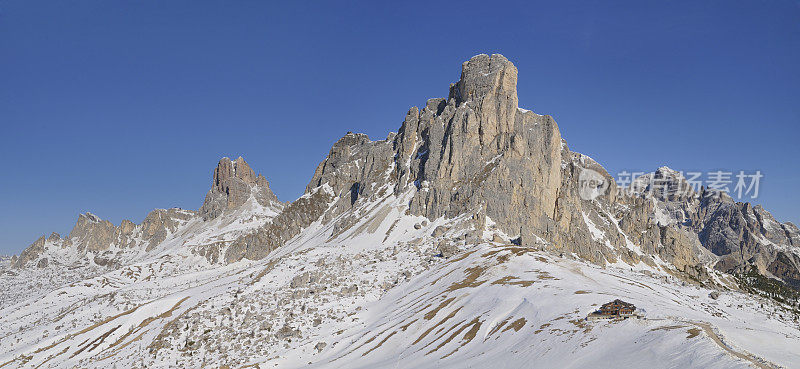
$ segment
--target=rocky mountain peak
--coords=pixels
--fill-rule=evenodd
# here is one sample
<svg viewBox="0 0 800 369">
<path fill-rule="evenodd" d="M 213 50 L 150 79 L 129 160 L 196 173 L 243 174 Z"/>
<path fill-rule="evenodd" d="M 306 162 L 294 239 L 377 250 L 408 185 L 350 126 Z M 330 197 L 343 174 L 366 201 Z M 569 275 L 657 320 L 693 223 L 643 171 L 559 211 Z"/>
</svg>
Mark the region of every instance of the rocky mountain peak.
<svg viewBox="0 0 800 369">
<path fill-rule="evenodd" d="M 276 196 L 271 190 L 265 177 L 259 174 L 257 175 L 241 156 L 235 160 L 225 157 L 220 160 L 214 171 L 212 187 L 209 191 L 203 204 L 199 211 L 203 218 L 207 220 L 215 218 L 227 209 L 237 208 L 249 200 L 252 195 L 261 206 L 281 206 Z"/>
<path fill-rule="evenodd" d="M 91 213 L 87 213 L 79 215 L 77 222 L 67 237 L 79 245 L 79 248 L 91 251 L 105 250 L 114 242 L 114 234 L 116 227 L 109 221 L 100 219 L 99 217 Z"/>
<path fill-rule="evenodd" d="M 421 109 L 413 107 L 408 111 L 398 132 L 383 141 L 370 141 L 365 135 L 349 134 L 335 143 L 328 157 L 319 165 L 307 189 L 307 193 L 327 183 L 340 201 L 332 207 L 335 214 L 358 205 L 359 201 L 373 201 L 386 195 L 385 189 L 390 188 L 398 197 L 410 190 L 409 213 L 435 219 L 442 217 L 451 218 L 470 213 L 476 221 L 475 229 L 481 229 L 486 216 L 490 217 L 503 232 L 533 242 L 535 233 L 542 234 L 555 227 L 552 220 L 561 181 L 562 141 L 558 127 L 552 117 L 540 115 L 519 108 L 516 88 L 518 72 L 516 67 L 502 55 L 480 54 L 462 64 L 461 80 L 450 85 L 449 97 L 429 99 Z M 343 229 L 350 224 L 346 221 L 334 228 Z"/>
<path fill-rule="evenodd" d="M 448 102 L 453 102 L 455 107 L 460 107 L 464 102 L 477 116 L 470 120 L 481 123 L 468 126 L 481 136 L 483 144 L 491 140 L 499 133 L 513 132 L 518 110 L 517 83 L 518 72 L 516 67 L 507 59 L 503 55 L 497 54 L 490 55 L 480 54 L 463 63 L 461 77 L 459 81 L 451 85 Z M 427 110 L 431 110 L 431 102 L 429 100 Z"/>
<path fill-rule="evenodd" d="M 251 185 L 255 185 L 263 176 L 256 176 L 255 172 L 250 167 L 240 155 L 238 158 L 232 161 L 229 157 L 225 157 L 220 160 L 214 171 L 213 182 L 214 180 L 213 186 L 219 191 L 225 191 L 227 185 L 233 177 Z"/>
<path fill-rule="evenodd" d="M 86 222 L 97 223 L 102 221 L 102 219 L 95 215 L 90 212 L 85 212 L 87 213 L 80 214 L 79 217 L 78 222 Z"/>
<path fill-rule="evenodd" d="M 457 104 L 470 100 L 481 102 L 487 98 L 492 99 L 505 100 L 517 107 L 517 80 L 518 72 L 516 67 L 506 58 L 500 54 L 494 54 L 490 56 L 486 54 L 478 54 L 462 64 L 461 80 L 451 86 L 450 97 L 456 99 Z"/>
</svg>

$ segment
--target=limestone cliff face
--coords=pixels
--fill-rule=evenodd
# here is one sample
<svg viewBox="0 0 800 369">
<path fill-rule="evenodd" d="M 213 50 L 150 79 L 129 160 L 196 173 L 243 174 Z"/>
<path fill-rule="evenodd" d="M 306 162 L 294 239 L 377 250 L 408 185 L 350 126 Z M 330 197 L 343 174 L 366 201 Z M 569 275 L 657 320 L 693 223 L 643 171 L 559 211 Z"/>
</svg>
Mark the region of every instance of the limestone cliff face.
<svg viewBox="0 0 800 369">
<path fill-rule="evenodd" d="M 128 220 L 124 220 L 117 226 L 90 213 L 81 214 L 75 226 L 67 238 L 72 244 L 77 245 L 78 251 L 104 251 L 113 246 L 117 248 L 130 248 L 143 244 L 148 251 L 164 240 L 169 232 L 173 232 L 180 224 L 189 220 L 194 216 L 194 212 L 175 208 L 171 209 L 156 209 L 150 212 L 139 226 Z"/>
<path fill-rule="evenodd" d="M 245 258 L 253 260 L 262 258 L 291 239 L 312 223 L 319 220 L 326 222 L 352 208 L 359 200 L 363 201 L 386 195 L 392 191 L 386 184 L 391 183 L 392 141 L 393 135 L 383 141 L 370 141 L 366 135 L 349 133 L 334 144 L 325 160 L 319 164 L 306 189 L 305 195 L 282 208 L 279 214 L 254 232 L 233 242 L 225 253 L 225 260 L 230 263 Z M 346 228 L 349 223 L 345 221 L 335 225 L 335 229 Z"/>
<path fill-rule="evenodd" d="M 496 221 L 507 232 L 531 241 L 533 234 L 544 234 L 552 224 L 558 190 L 561 186 L 561 135 L 553 118 L 518 109 L 516 87 L 518 70 L 502 55 L 478 55 L 462 65 L 461 80 L 451 86 L 448 99 L 434 99 L 429 101 L 419 114 L 413 108 L 407 115 L 396 141 L 400 147 L 396 162 L 401 186 L 408 182 L 414 183 L 419 189 L 411 204 L 411 212 L 434 219 L 441 216 L 452 217 L 467 212 L 478 211 Z"/>
<path fill-rule="evenodd" d="M 212 187 L 207 194 L 204 202 L 199 212 L 203 219 L 208 220 L 218 217 L 226 210 L 237 208 L 244 204 L 252 197 L 262 206 L 280 209 L 282 205 L 278 200 L 276 195 L 272 192 L 266 179 L 261 174 L 257 175 L 244 160 L 241 156 L 233 161 L 226 157 L 220 160 L 214 171 Z"/>
</svg>

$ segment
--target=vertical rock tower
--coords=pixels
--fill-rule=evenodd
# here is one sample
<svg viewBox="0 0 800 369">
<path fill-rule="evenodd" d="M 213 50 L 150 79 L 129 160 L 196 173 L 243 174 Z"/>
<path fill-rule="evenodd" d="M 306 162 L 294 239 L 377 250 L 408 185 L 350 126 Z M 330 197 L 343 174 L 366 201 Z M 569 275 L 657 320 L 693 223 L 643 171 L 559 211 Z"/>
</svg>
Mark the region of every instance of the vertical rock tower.
<svg viewBox="0 0 800 369">
<path fill-rule="evenodd" d="M 238 208 L 244 204 L 252 197 L 262 206 L 269 207 L 281 208 L 282 206 L 277 197 L 271 190 L 265 177 L 254 172 L 241 156 L 232 161 L 225 156 L 219 162 L 214 171 L 212 187 L 207 194 L 204 202 L 199 212 L 205 221 L 216 218 L 226 210 Z"/>
</svg>

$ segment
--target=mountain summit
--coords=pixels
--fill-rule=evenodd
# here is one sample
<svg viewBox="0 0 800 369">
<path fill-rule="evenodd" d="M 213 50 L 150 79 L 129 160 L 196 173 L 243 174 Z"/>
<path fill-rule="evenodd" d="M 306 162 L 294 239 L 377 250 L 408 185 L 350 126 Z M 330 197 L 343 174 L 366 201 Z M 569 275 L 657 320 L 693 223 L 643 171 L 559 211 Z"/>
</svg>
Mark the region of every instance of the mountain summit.
<svg viewBox="0 0 800 369">
<path fill-rule="evenodd" d="M 251 197 L 259 204 L 266 207 L 274 207 L 279 209 L 283 206 L 278 200 L 276 195 L 272 192 L 265 177 L 254 172 L 241 156 L 233 161 L 226 157 L 220 160 L 213 174 L 213 183 L 199 212 L 202 217 L 207 220 L 215 218 L 220 215 L 223 211 L 235 209 L 246 203 Z"/>
</svg>

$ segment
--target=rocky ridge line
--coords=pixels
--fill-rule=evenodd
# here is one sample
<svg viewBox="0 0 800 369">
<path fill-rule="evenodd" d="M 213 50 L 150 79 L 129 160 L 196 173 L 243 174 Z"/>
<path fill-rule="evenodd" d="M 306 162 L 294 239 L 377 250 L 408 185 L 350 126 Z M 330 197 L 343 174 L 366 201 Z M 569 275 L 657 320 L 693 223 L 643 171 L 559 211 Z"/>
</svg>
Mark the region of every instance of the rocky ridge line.
<svg viewBox="0 0 800 369">
<path fill-rule="evenodd" d="M 273 209 L 277 215 L 254 232 L 226 245 L 225 261 L 263 258 L 314 222 L 333 223 L 334 235 L 354 225 L 358 206 L 385 198 L 409 196 L 407 213 L 433 219 L 467 216 L 464 233 L 469 242 L 483 242 L 490 220 L 493 227 L 522 245 L 541 245 L 600 264 L 618 262 L 656 264 L 667 263 L 696 279 L 708 279 L 708 266 L 730 273 L 756 268 L 762 275 L 778 278 L 797 288 L 800 280 L 800 232 L 792 223 L 779 223 L 765 210 L 705 191 L 678 197 L 648 184 L 654 181 L 666 182 L 675 188 L 685 185 L 685 179 L 665 167 L 642 179 L 641 188 L 625 196 L 605 169 L 591 158 L 570 150 L 551 116 L 536 114 L 517 105 L 517 68 L 503 56 L 481 54 L 464 63 L 459 81 L 450 85 L 448 97 L 429 99 L 423 108 L 411 107 L 397 132 L 380 141 L 371 141 L 366 135 L 349 133 L 334 144 L 328 156 L 320 163 L 306 189 L 306 195 L 287 206 L 279 202 L 263 176 L 257 175 L 241 157 L 233 161 L 224 157 L 214 170 L 213 183 L 198 214 L 207 222 L 239 208 L 252 199 L 261 206 Z M 111 243 L 126 248 L 128 236 L 137 226 L 127 221 L 118 227 L 86 214 L 63 244 L 75 241 L 88 250 L 106 250 Z M 581 176 L 588 171 L 595 174 L 605 190 L 600 197 L 586 200 Z M 151 248 L 162 240 L 161 224 L 175 215 L 155 216 L 156 227 L 142 225 Z M 16 266 L 30 262 L 45 243 L 44 238 L 38 240 L 15 261 Z"/>
</svg>

